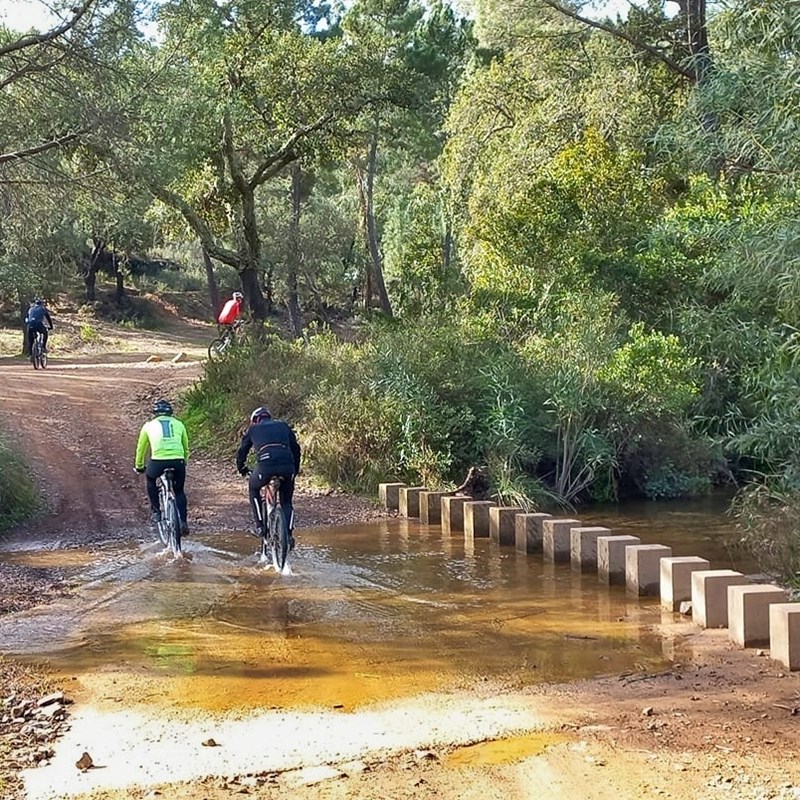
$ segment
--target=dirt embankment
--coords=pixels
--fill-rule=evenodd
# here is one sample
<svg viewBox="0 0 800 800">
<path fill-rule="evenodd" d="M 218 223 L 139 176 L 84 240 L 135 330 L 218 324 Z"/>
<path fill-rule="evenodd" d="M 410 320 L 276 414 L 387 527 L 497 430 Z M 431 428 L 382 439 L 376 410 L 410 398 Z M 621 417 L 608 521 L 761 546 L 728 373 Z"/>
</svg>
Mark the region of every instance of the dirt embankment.
<svg viewBox="0 0 800 800">
<path fill-rule="evenodd" d="M 185 783 L 96 792 L 92 797 L 110 800 L 133 797 L 207 798 L 213 800 L 246 794 L 267 798 L 437 798 L 445 800 L 536 797 L 549 800 L 642 798 L 657 797 L 751 800 L 800 798 L 800 771 L 795 757 L 800 741 L 800 682 L 760 654 L 732 649 L 723 631 L 696 633 L 687 625 L 673 668 L 660 675 L 617 675 L 580 684 L 520 690 L 512 686 L 492 688 L 508 703 L 533 704 L 541 733 L 531 736 L 527 731 L 472 748 L 454 748 L 444 738 L 429 750 L 386 753 L 343 764 L 320 764 L 307 752 L 304 769 L 280 773 L 225 774 Z M 53 512 L 17 530 L 4 545 L 7 550 L 35 541 L 40 548 L 102 547 L 149 538 L 143 482 L 130 470 L 135 436 L 155 395 L 172 396 L 200 373 L 197 365 L 102 364 L 59 367 L 55 357 L 50 371 L 35 375 L 24 363 L 2 367 L 3 397 L 0 422 L 15 434 L 34 467 Z M 223 526 L 244 528 L 248 522 L 243 483 L 231 465 L 196 457 L 190 465 L 188 488 L 193 535 L 206 536 Z M 35 570 L 0 566 L 4 611 L 12 611 L 70 590 L 56 569 Z M 342 495 L 322 495 L 301 489 L 297 499 L 298 514 L 305 524 L 334 524 L 379 516 L 374 506 Z M 0 725 L 0 797 L 19 796 L 16 770 L 43 743 Z M 36 701 L 51 688 L 44 677 L 3 662 L 0 694 Z M 488 691 L 477 685 L 474 697 Z"/>
</svg>

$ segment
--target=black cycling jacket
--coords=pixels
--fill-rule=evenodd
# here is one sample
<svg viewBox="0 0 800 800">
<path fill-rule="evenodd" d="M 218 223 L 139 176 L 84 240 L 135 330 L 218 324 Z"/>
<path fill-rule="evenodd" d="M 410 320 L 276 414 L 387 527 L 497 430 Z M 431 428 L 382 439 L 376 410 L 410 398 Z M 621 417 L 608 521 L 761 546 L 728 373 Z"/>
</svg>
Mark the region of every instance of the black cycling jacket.
<svg viewBox="0 0 800 800">
<path fill-rule="evenodd" d="M 243 436 L 236 455 L 236 467 L 240 472 L 244 467 L 249 450 L 253 449 L 260 464 L 267 463 L 277 468 L 291 466 L 295 474 L 300 470 L 301 451 L 294 432 L 285 421 L 271 419 L 250 426 Z"/>
<path fill-rule="evenodd" d="M 25 320 L 27 325 L 42 324 L 46 320 L 51 329 L 53 326 L 52 321 L 47 308 L 43 305 L 32 304 L 29 308 Z"/>
</svg>

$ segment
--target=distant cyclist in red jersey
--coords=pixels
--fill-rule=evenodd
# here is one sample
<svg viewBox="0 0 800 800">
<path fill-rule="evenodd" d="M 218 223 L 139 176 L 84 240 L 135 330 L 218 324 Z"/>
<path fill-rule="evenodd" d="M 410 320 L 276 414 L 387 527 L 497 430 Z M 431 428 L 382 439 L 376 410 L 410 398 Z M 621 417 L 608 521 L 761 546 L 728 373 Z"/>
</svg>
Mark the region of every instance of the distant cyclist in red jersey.
<svg viewBox="0 0 800 800">
<path fill-rule="evenodd" d="M 239 292 L 234 292 L 231 299 L 226 302 L 218 317 L 218 324 L 229 327 L 233 326 L 240 316 L 243 302 L 243 295 Z"/>
</svg>

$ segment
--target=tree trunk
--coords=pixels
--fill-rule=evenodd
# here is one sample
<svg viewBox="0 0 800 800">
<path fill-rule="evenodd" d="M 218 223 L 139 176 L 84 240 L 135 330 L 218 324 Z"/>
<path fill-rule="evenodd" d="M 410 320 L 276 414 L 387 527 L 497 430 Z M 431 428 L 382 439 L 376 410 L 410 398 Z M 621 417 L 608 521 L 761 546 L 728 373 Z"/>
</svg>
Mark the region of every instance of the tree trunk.
<svg viewBox="0 0 800 800">
<path fill-rule="evenodd" d="M 701 86 L 707 83 L 713 71 L 713 61 L 708 36 L 706 0 L 678 0 L 679 7 L 686 24 L 687 42 L 692 61 L 692 67 L 695 73 L 697 82 Z"/>
<path fill-rule="evenodd" d="M 359 229 L 366 247 L 368 238 L 367 229 L 367 208 L 364 171 L 361 164 L 357 162 L 355 168 L 360 212 Z M 366 259 L 363 270 L 363 276 L 360 281 L 363 298 L 363 305 L 366 312 L 372 311 L 373 303 L 373 293 L 371 260 L 367 247 Z"/>
<path fill-rule="evenodd" d="M 102 254 L 105 248 L 105 241 L 100 238 L 94 237 L 92 250 L 88 260 L 84 255 L 83 260 L 84 263 L 82 271 L 85 287 L 86 300 L 93 303 L 96 299 L 96 277 L 98 265 Z"/>
<path fill-rule="evenodd" d="M 19 292 L 18 299 L 18 304 L 20 315 L 20 321 L 22 332 L 22 337 L 23 341 L 22 346 L 22 354 L 26 356 L 30 355 L 30 351 L 27 334 L 27 326 L 24 321 L 27 315 L 27 311 L 29 306 L 27 301 Z"/>
<path fill-rule="evenodd" d="M 391 305 L 384 281 L 382 257 L 374 212 L 374 182 L 377 169 L 377 154 L 378 138 L 377 133 L 373 132 L 371 139 L 367 165 L 366 182 L 364 194 L 366 216 L 365 216 L 367 244 L 371 262 L 371 273 L 378 296 L 381 309 L 385 315 L 391 318 L 393 315 Z"/>
<path fill-rule="evenodd" d="M 242 214 L 241 218 L 243 238 L 242 267 L 239 272 L 242 283 L 243 293 L 246 301 L 251 310 L 254 319 L 263 321 L 271 310 L 267 305 L 259 283 L 259 276 L 261 248 L 257 222 L 254 191 L 249 190 L 242 193 Z"/>
<path fill-rule="evenodd" d="M 295 338 L 299 338 L 302 332 L 302 319 L 299 306 L 297 286 L 298 269 L 302 261 L 302 254 L 300 250 L 301 183 L 301 171 L 298 162 L 293 162 L 291 169 L 291 186 L 290 190 L 291 210 L 287 271 L 287 282 L 288 292 L 287 303 L 292 333 Z"/>
<path fill-rule="evenodd" d="M 222 309 L 222 303 L 212 261 L 206 249 L 201 247 L 206 275 L 210 301 L 215 321 Z"/>
<path fill-rule="evenodd" d="M 124 281 L 124 277 L 120 267 L 118 258 L 115 251 L 112 254 L 112 262 L 114 269 L 115 282 L 116 284 L 115 298 L 118 305 L 122 305 L 125 296 Z"/>
<path fill-rule="evenodd" d="M 272 262 L 268 262 L 265 270 L 264 287 L 264 293 L 265 301 L 268 311 L 271 311 L 274 306 L 274 266 Z"/>
<path fill-rule="evenodd" d="M 445 225 L 445 230 L 442 245 L 442 260 L 443 274 L 447 277 L 450 273 L 450 269 L 452 261 L 453 244 L 452 227 L 449 218 Z"/>
<path fill-rule="evenodd" d="M 243 294 L 255 320 L 262 321 L 265 319 L 268 312 L 259 283 L 259 279 L 258 270 L 250 265 L 239 271 L 239 276 L 241 281 Z"/>
</svg>

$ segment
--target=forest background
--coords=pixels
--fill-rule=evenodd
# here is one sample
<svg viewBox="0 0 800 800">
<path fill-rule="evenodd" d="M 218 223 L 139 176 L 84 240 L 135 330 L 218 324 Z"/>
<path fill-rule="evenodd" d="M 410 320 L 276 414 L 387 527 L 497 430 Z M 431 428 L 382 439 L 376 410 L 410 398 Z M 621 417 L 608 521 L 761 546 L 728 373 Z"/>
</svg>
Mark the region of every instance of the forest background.
<svg viewBox="0 0 800 800">
<path fill-rule="evenodd" d="M 485 465 L 501 498 L 527 507 L 704 494 L 721 485 L 735 486 L 743 538 L 788 578 L 800 571 L 800 473 L 797 357 L 800 316 L 800 0 L 640 0 L 612 18 L 592 13 L 587 3 L 555 0 L 476 0 L 469 9 L 439 0 L 158 0 L 87 0 L 58 8 L 50 29 L 0 29 L 0 299 L 8 319 L 18 321 L 33 294 L 83 293 L 88 314 L 108 313 L 107 294 L 121 320 L 146 326 L 149 318 L 126 287 L 205 293 L 209 317 L 228 291 L 243 290 L 252 335 L 220 363 L 211 363 L 180 409 L 199 444 L 229 447 L 249 409 L 263 402 L 298 427 L 315 473 L 331 483 L 363 491 L 390 477 L 441 488 L 459 482 L 470 465 Z"/>
</svg>

